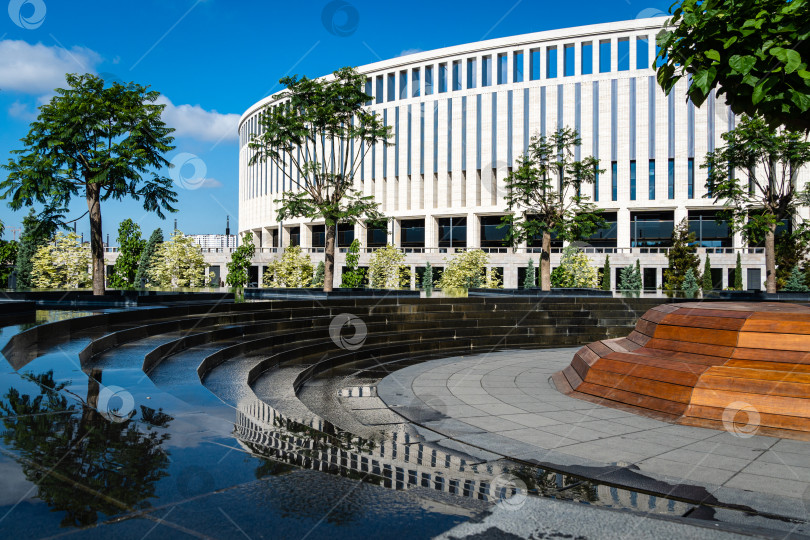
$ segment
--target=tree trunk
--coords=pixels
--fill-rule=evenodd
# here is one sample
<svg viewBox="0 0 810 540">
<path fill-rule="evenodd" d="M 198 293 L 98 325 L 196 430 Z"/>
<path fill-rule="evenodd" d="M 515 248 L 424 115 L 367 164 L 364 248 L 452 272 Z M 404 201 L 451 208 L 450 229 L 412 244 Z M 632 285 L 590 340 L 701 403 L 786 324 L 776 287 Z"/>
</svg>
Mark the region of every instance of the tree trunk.
<svg viewBox="0 0 810 540">
<path fill-rule="evenodd" d="M 333 288 L 335 252 L 336 238 L 336 230 L 337 226 L 333 224 L 334 225 L 327 225 L 325 229 L 325 254 L 324 277 L 324 292 L 331 292 Z"/>
<path fill-rule="evenodd" d="M 775 257 L 775 232 L 777 224 L 770 224 L 765 237 L 765 249 L 766 271 L 766 293 L 776 293 L 776 280 Z M 751 288 L 751 284 L 749 284 L 749 289 Z"/>
<path fill-rule="evenodd" d="M 544 231 L 542 234 L 542 250 L 540 260 L 540 278 L 541 290 L 545 291 L 549 291 L 551 287 L 550 278 L 550 234 Z"/>
<path fill-rule="evenodd" d="M 100 184 L 87 182 L 86 197 L 90 222 L 90 233 L 92 268 L 92 282 L 94 295 L 105 295 L 104 250 L 102 235 L 102 220 L 100 206 Z"/>
</svg>

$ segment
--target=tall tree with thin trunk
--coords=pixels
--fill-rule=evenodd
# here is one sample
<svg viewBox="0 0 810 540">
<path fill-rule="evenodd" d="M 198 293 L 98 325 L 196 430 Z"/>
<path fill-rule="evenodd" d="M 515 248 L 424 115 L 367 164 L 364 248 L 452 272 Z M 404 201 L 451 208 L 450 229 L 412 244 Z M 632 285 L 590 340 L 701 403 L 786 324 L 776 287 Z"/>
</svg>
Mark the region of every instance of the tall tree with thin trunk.
<svg viewBox="0 0 810 540">
<path fill-rule="evenodd" d="M 249 163 L 271 160 L 293 188 L 283 193 L 282 198 L 276 201 L 279 221 L 299 217 L 324 220 L 326 229 L 324 291 L 332 291 L 333 285 L 336 231 L 338 223 L 353 223 L 370 219 L 377 221 L 382 217 L 372 196 L 363 196 L 353 185 L 366 155 L 374 145 L 384 149 L 391 131 L 376 114 L 365 109 L 365 103 L 373 99 L 362 90 L 367 77 L 346 66 L 335 72 L 332 78 L 316 79 L 285 77 L 279 82 L 287 88 L 277 100 L 266 106 L 261 118 L 261 130 L 249 143 L 253 154 Z"/>
<path fill-rule="evenodd" d="M 160 119 L 164 105 L 155 104 L 160 94 L 136 83 L 106 85 L 101 78 L 91 75 L 67 74 L 68 88 L 55 90 L 57 95 L 39 109 L 40 113 L 23 139 L 24 149 L 11 151 L 15 157 L 4 166 L 9 172 L 7 179 L 0 183 L 3 198 L 9 199 L 9 206 L 14 209 L 41 203 L 48 209 L 66 211 L 73 197 L 82 196 L 86 199 L 90 224 L 93 292 L 98 296 L 105 293 L 101 203 L 105 200 L 130 198 L 143 201 L 143 208 L 164 217 L 163 210 L 174 212 L 172 205 L 177 199 L 169 178 L 160 175 L 160 170 L 171 165 L 162 155 L 174 149 L 172 130 Z"/>
<path fill-rule="evenodd" d="M 540 260 L 540 282 L 542 290 L 550 290 L 551 283 L 550 274 L 551 234 L 562 240 L 575 241 L 589 237 L 606 224 L 600 213 L 583 188 L 594 183 L 596 175 L 604 171 L 598 169 L 599 160 L 591 156 L 579 159 L 575 159 L 575 150 L 582 142 L 576 129 L 562 128 L 548 136 L 534 135 L 526 153 L 518 159 L 516 169 L 506 177 L 506 200 L 508 212 L 503 219 L 503 226 L 508 227 L 506 239 L 513 246 L 538 236 L 542 238 L 542 250 Z"/>
<path fill-rule="evenodd" d="M 802 167 L 810 161 L 810 143 L 805 135 L 771 128 L 762 119 L 743 117 L 736 128 L 723 134 L 726 145 L 708 153 L 702 167 L 708 170 L 707 191 L 716 203 L 724 204 L 720 218 L 729 221 L 735 231 L 740 231 L 750 244 L 764 240 L 766 261 L 766 292 L 776 293 L 776 274 L 775 235 L 777 227 L 783 220 L 794 220 L 798 205 L 810 205 L 810 184 L 800 187 L 798 175 Z"/>
</svg>

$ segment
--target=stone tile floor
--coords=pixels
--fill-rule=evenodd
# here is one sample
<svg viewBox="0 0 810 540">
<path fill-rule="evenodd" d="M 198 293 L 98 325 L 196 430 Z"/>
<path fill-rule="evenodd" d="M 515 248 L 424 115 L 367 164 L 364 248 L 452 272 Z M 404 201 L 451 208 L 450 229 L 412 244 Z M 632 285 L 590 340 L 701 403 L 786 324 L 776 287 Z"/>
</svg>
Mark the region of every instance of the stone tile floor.
<svg viewBox="0 0 810 540">
<path fill-rule="evenodd" d="M 642 488 L 645 481 L 664 482 L 674 487 L 702 487 L 722 503 L 748 506 L 760 512 L 771 512 L 803 519 L 810 517 L 810 443 L 755 435 L 741 436 L 722 431 L 670 424 L 576 399 L 559 393 L 550 382 L 550 375 L 568 365 L 576 348 L 523 351 L 506 351 L 474 356 L 447 358 L 405 368 L 383 379 L 377 387 L 378 394 L 387 405 L 407 418 L 444 436 L 510 458 L 543 463 L 563 469 L 613 472 L 624 469 L 629 487 Z"/>
</svg>

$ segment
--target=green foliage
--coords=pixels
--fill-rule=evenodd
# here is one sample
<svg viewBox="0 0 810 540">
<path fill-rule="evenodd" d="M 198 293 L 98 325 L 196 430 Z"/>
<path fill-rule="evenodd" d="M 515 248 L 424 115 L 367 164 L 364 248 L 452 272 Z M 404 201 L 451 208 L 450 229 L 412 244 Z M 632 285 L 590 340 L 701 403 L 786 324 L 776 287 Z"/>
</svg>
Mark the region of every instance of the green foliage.
<svg viewBox="0 0 810 540">
<path fill-rule="evenodd" d="M 575 149 L 581 145 L 581 138 L 576 130 L 567 128 L 556 131 L 549 137 L 536 135 L 531 139 L 527 152 L 517 160 L 517 166 L 506 178 L 506 200 L 508 213 L 503 217 L 503 226 L 508 227 L 506 239 L 513 246 L 542 234 L 541 287 L 547 291 L 550 281 L 547 263 L 550 259 L 550 234 L 555 234 L 558 239 L 570 241 L 580 240 L 589 237 L 606 224 L 600 212 L 585 194 L 588 190 L 582 188 L 594 182 L 595 175 L 602 171 L 598 169 L 599 160 L 590 156 L 579 160 L 575 159 Z"/>
<path fill-rule="evenodd" d="M 360 241 L 355 238 L 352 242 L 348 250 L 346 257 L 346 264 L 347 270 L 343 273 L 341 287 L 344 288 L 354 288 L 361 287 L 365 278 L 365 274 L 363 270 L 358 268 L 360 256 Z"/>
<path fill-rule="evenodd" d="M 786 232 L 775 237 L 776 284 L 778 289 L 784 288 L 794 267 L 803 265 L 810 246 L 810 229 L 804 222 L 797 226 L 789 233 Z"/>
<path fill-rule="evenodd" d="M 404 264 L 405 257 L 401 250 L 389 244 L 382 248 L 376 249 L 372 254 L 369 265 L 369 284 L 371 288 L 378 289 L 393 289 L 408 288 L 410 283 L 410 273 L 408 269 Z"/>
<path fill-rule="evenodd" d="M 491 272 L 486 273 L 486 265 L 489 261 L 489 255 L 480 249 L 475 249 L 462 252 L 450 259 L 445 259 L 446 264 L 438 284 L 442 291 L 455 290 L 467 290 L 471 288 L 498 288 L 500 284 L 499 278 Z"/>
<path fill-rule="evenodd" d="M 711 291 L 713 289 L 713 285 L 711 273 L 711 267 L 710 258 L 707 253 L 706 257 L 702 279 L 702 289 L 704 293 Z"/>
<path fill-rule="evenodd" d="M 313 278 L 313 265 L 309 255 L 302 252 L 301 246 L 289 246 L 285 249 L 281 258 L 274 259 L 266 268 L 263 277 L 263 286 L 273 288 L 305 288 L 310 286 Z"/>
<path fill-rule="evenodd" d="M 140 288 L 146 285 L 148 281 L 150 266 L 153 260 L 158 247 L 163 241 L 162 229 L 158 228 L 154 230 L 142 251 L 138 261 L 137 270 L 133 282 L 134 286 Z"/>
<path fill-rule="evenodd" d="M 664 61 L 657 73 L 659 83 L 668 94 L 678 80 L 688 75 L 693 76 L 688 91 L 689 98 L 699 107 L 713 88 L 719 95 L 725 94 L 725 99 L 736 115 L 763 116 L 773 128 L 784 124 L 790 130 L 807 132 L 810 128 L 810 75 L 807 43 L 810 36 L 810 28 L 806 23 L 810 18 L 810 4 L 805 0 L 680 0 L 667 26 L 672 29 L 659 33 L 657 40 L 660 50 L 656 60 Z"/>
<path fill-rule="evenodd" d="M 431 297 L 432 293 L 433 285 L 433 273 L 432 268 L 429 262 L 427 262 L 425 268 L 422 278 L 422 287 L 425 292 L 425 297 Z"/>
<path fill-rule="evenodd" d="M 15 267 L 19 245 L 16 241 L 12 240 L 13 241 L 0 240 L 0 288 L 8 287 L 9 278 Z M 5 228 L 4 224 L 0 221 L 0 236 L 2 236 Z"/>
<path fill-rule="evenodd" d="M 695 234 L 689 232 L 688 222 L 685 218 L 673 231 L 672 244 L 667 255 L 668 259 L 668 267 L 665 271 L 663 289 L 670 293 L 683 290 L 685 277 L 688 271 L 692 272 L 693 278 L 700 275 L 698 270 L 700 262 L 695 245 Z"/>
<path fill-rule="evenodd" d="M 391 134 L 391 126 L 385 126 L 377 114 L 366 109 L 364 103 L 372 98 L 364 92 L 366 75 L 347 67 L 334 72 L 333 79 L 311 79 L 295 76 L 282 78 L 279 82 L 287 88 L 279 98 L 286 106 L 277 106 L 277 101 L 266 107 L 262 117 L 262 125 L 250 143 L 250 147 L 255 153 L 250 163 L 269 160 L 287 171 L 291 165 L 297 172 L 288 176 L 294 189 L 283 193 L 281 199 L 277 200 L 279 221 L 297 217 L 323 218 L 327 229 L 325 283 L 324 290 L 332 290 L 334 255 L 334 232 L 338 222 L 357 222 L 369 218 L 376 221 L 382 217 L 372 196 L 365 196 L 354 188 L 354 180 L 360 169 L 363 158 L 375 144 L 385 147 Z"/>
<path fill-rule="evenodd" d="M 56 226 L 53 222 L 39 219 L 32 208 L 27 216 L 23 218 L 23 225 L 15 268 L 17 275 L 16 286 L 18 290 L 34 288 L 31 275 L 34 257 L 38 249 L 50 241 L 56 231 Z"/>
<path fill-rule="evenodd" d="M 137 285 L 135 280 L 141 255 L 146 243 L 141 237 L 141 231 L 139 225 L 132 220 L 128 218 L 119 224 L 118 235 L 117 241 L 119 246 L 118 255 L 112 273 L 109 277 L 110 286 L 121 289 L 130 289 Z"/>
<path fill-rule="evenodd" d="M 636 264 L 621 269 L 620 276 L 619 290 L 632 293 L 639 293 L 641 290 L 643 285 L 640 264 L 638 258 Z"/>
<path fill-rule="evenodd" d="M 607 291 L 611 291 L 611 271 L 609 255 L 606 255 L 605 261 L 602 274 L 601 290 Z"/>
<path fill-rule="evenodd" d="M 249 277 L 249 271 L 255 251 L 255 246 L 253 242 L 253 235 L 250 232 L 242 237 L 240 245 L 236 248 L 232 254 L 231 261 L 227 263 L 228 274 L 226 278 L 226 284 L 232 287 L 242 288 L 247 285 Z"/>
<path fill-rule="evenodd" d="M 700 288 L 698 281 L 692 269 L 690 267 L 685 273 L 682 286 L 684 295 L 687 298 L 695 298 Z"/>
<path fill-rule="evenodd" d="M 70 289 L 87 288 L 90 284 L 90 277 L 88 270 L 91 261 L 89 247 L 80 243 L 78 235 L 72 232 L 65 234 L 60 232 L 55 236 L 54 242 L 40 247 L 35 254 L 31 276 L 33 284 L 36 288 L 47 289 L 65 288 Z"/>
<path fill-rule="evenodd" d="M 315 269 L 311 287 L 318 288 L 322 288 L 324 284 L 324 279 L 325 265 L 323 261 L 319 261 Z"/>
<path fill-rule="evenodd" d="M 25 149 L 11 151 L 14 156 L 4 167 L 10 172 L 0 186 L 12 209 L 44 203 L 47 211 L 67 211 L 74 196 L 86 199 L 90 221 L 91 250 L 93 261 L 93 287 L 95 295 L 104 293 L 104 267 L 102 239 L 101 202 L 131 198 L 143 202 L 144 209 L 164 217 L 163 210 L 174 212 L 172 205 L 177 199 L 170 178 L 158 174 L 161 169 L 171 165 L 162 155 L 174 149 L 172 131 L 162 122 L 161 115 L 165 105 L 155 104 L 161 93 L 136 84 L 105 83 L 101 78 L 89 74 L 81 75 L 67 74 L 68 89 L 56 89 L 56 96 L 39 108 L 39 116 L 31 124 L 29 133 L 22 139 Z"/>
<path fill-rule="evenodd" d="M 718 205 L 724 205 L 720 218 L 729 221 L 734 231 L 740 231 L 750 244 L 765 239 L 766 273 L 766 291 L 776 292 L 776 275 L 775 232 L 778 223 L 785 219 L 795 219 L 798 205 L 810 205 L 810 184 L 799 187 L 799 172 L 810 160 L 810 144 L 803 135 L 772 129 L 763 120 L 744 117 L 736 128 L 722 135 L 727 145 L 707 154 L 703 167 L 708 169 L 707 189 Z"/>
<path fill-rule="evenodd" d="M 794 266 L 791 271 L 789 277 L 783 290 L 787 292 L 807 292 L 809 289 L 805 282 L 805 277 L 798 266 Z"/>
<path fill-rule="evenodd" d="M 734 277 L 734 289 L 741 291 L 743 288 L 743 280 L 741 260 L 741 255 L 738 251 L 737 256 Z"/>
<path fill-rule="evenodd" d="M 536 274 L 534 264 L 532 259 L 530 258 L 527 265 L 523 286 L 524 289 L 530 289 L 536 287 Z"/>
<path fill-rule="evenodd" d="M 551 278 L 552 286 L 563 288 L 571 287 L 580 288 L 596 288 L 598 283 L 598 273 L 596 269 L 590 265 L 590 261 L 586 254 L 575 246 L 570 245 L 564 248 L 560 264 L 552 273 Z"/>
<path fill-rule="evenodd" d="M 206 264 L 200 248 L 191 237 L 186 237 L 180 230 L 175 230 L 170 240 L 159 244 L 149 265 L 149 286 L 163 288 L 203 287 L 210 277 L 205 275 Z"/>
</svg>

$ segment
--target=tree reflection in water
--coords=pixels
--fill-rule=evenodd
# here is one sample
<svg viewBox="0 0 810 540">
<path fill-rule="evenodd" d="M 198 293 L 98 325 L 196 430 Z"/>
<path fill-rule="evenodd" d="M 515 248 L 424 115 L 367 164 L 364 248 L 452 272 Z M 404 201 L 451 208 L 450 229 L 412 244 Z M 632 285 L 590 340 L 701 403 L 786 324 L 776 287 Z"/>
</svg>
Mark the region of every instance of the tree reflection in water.
<svg viewBox="0 0 810 540">
<path fill-rule="evenodd" d="M 141 423 L 147 431 L 139 430 L 139 423 L 134 421 L 135 411 L 118 423 L 109 421 L 96 409 L 100 388 L 101 372 L 94 372 L 89 379 L 86 400 L 66 389 L 66 383 L 55 383 L 52 371 L 37 375 L 28 372 L 23 378 L 40 386 L 38 395 L 21 394 L 16 388 L 10 388 L 0 403 L 0 410 L 4 415 L 2 437 L 4 445 L 13 451 L 27 480 L 37 485 L 37 497 L 46 502 L 53 511 L 65 513 L 60 525 L 80 527 L 96 523 L 101 515 L 110 515 L 150 507 L 149 498 L 155 496 L 155 483 L 168 474 L 169 457 L 161 447 L 170 437 L 164 430 L 152 430 L 153 426 L 166 428 L 174 418 L 160 411 L 141 406 Z M 67 398 L 65 394 L 71 394 L 78 402 Z"/>
</svg>

